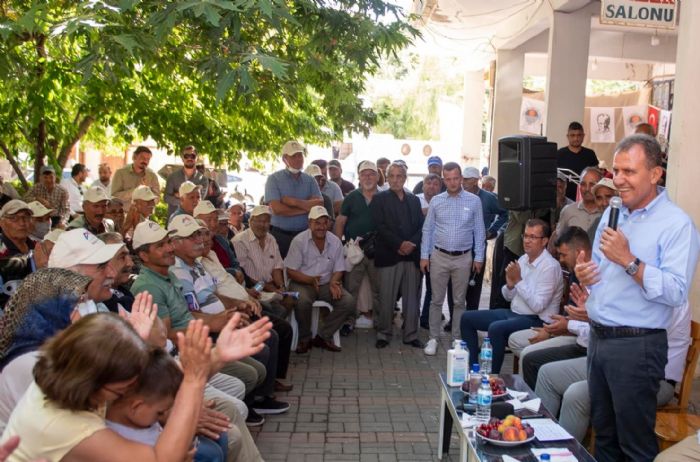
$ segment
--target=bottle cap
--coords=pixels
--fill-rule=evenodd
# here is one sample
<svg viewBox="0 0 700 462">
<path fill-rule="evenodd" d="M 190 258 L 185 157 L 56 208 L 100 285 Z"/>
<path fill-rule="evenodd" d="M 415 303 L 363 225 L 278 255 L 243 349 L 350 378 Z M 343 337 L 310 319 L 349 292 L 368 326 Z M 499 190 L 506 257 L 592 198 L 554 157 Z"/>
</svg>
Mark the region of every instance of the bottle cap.
<svg viewBox="0 0 700 462">
<path fill-rule="evenodd" d="M 540 461 L 550 461 L 551 459 L 550 455 L 546 453 L 542 453 L 540 456 Z"/>
<path fill-rule="evenodd" d="M 472 369 L 473 373 L 474 371 L 475 373 L 480 371 L 480 368 L 479 364 L 473 364 Z"/>
</svg>

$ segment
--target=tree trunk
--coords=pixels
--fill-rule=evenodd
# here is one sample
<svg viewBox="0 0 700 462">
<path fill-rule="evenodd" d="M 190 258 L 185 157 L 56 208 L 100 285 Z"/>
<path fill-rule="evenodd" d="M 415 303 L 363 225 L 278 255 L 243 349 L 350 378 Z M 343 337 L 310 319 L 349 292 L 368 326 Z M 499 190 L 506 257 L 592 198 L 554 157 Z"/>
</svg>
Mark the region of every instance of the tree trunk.
<svg viewBox="0 0 700 462">
<path fill-rule="evenodd" d="M 84 137 L 95 120 L 93 116 L 87 115 L 80 122 L 75 136 L 66 144 L 62 148 L 58 156 L 57 161 L 61 169 L 63 169 L 72 150 L 79 141 Z"/>
<path fill-rule="evenodd" d="M 26 189 L 29 187 L 28 183 L 20 166 L 15 157 L 4 142 L 0 141 L 0 148 L 3 152 L 5 156 L 10 163 L 17 175 L 20 181 Z"/>
</svg>

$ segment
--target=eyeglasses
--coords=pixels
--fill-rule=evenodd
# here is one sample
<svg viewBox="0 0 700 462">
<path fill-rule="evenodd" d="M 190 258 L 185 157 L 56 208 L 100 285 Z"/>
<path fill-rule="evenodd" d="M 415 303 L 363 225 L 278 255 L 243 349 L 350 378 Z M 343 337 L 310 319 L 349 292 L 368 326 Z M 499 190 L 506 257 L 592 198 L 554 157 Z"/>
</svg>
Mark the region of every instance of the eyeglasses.
<svg viewBox="0 0 700 462">
<path fill-rule="evenodd" d="M 31 216 L 25 215 L 12 215 L 4 217 L 4 218 L 14 223 L 20 222 L 24 222 L 28 223 L 31 222 L 32 218 Z"/>
<path fill-rule="evenodd" d="M 546 237 L 544 236 L 537 236 L 525 234 L 522 234 L 521 237 L 524 240 L 530 240 L 543 239 Z"/>
<path fill-rule="evenodd" d="M 183 157 L 185 159 L 189 159 L 191 160 L 196 159 L 197 155 L 198 154 L 184 154 Z"/>
</svg>

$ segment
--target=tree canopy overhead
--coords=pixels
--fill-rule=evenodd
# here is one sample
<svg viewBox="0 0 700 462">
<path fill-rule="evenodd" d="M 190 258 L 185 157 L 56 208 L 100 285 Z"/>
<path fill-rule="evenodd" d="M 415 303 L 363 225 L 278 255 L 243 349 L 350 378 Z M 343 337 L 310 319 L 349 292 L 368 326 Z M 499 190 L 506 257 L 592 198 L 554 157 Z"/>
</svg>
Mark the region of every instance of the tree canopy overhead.
<svg viewBox="0 0 700 462">
<path fill-rule="evenodd" d="M 0 149 L 15 166 L 18 152 L 27 151 L 34 157 L 35 169 L 48 162 L 63 167 L 71 150 L 80 139 L 98 139 L 108 133 L 122 143 L 150 135 L 160 145 L 174 151 L 193 142 L 213 163 L 235 165 L 242 151 L 264 157 L 276 151 L 288 138 L 302 138 L 308 142 L 324 142 L 340 136 L 344 130 L 367 132 L 377 116 L 362 103 L 366 78 L 377 71 L 380 57 L 394 55 L 417 34 L 398 7 L 382 0 L 182 0 L 176 1 L 138 0 L 0 0 Z"/>
</svg>

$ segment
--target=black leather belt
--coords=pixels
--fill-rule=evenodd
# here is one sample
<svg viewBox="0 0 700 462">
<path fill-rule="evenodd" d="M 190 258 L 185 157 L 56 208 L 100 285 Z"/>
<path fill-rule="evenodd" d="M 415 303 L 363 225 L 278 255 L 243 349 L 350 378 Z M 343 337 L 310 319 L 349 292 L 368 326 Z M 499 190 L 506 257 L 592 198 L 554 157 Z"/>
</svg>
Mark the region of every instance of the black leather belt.
<svg viewBox="0 0 700 462">
<path fill-rule="evenodd" d="M 277 227 L 273 227 L 274 230 L 286 235 L 295 236 L 304 230 L 298 231 L 293 231 L 285 230 L 281 228 Z"/>
<path fill-rule="evenodd" d="M 597 337 L 604 338 L 614 338 L 635 337 L 656 334 L 665 332 L 665 329 L 645 328 L 622 326 L 605 326 L 594 321 L 591 321 L 591 327 Z"/>
<path fill-rule="evenodd" d="M 449 251 L 435 246 L 435 249 L 445 254 L 452 256 L 460 256 L 465 254 L 471 252 L 471 248 L 463 251 Z"/>
</svg>

